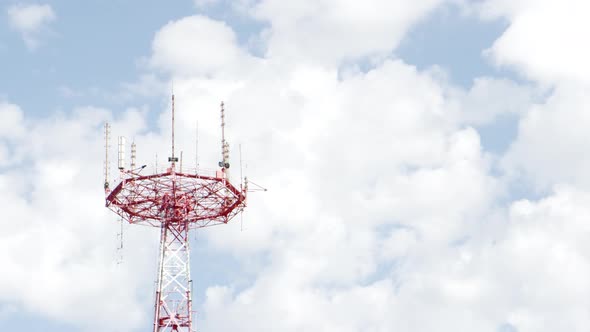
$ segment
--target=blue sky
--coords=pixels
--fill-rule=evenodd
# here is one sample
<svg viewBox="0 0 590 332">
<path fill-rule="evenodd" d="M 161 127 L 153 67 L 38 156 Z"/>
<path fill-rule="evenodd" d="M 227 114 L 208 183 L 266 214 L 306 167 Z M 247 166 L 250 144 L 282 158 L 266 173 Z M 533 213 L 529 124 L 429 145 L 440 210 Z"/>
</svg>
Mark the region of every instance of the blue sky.
<svg viewBox="0 0 590 332">
<path fill-rule="evenodd" d="M 179 107 L 178 141 L 192 161 L 195 122 L 199 120 L 201 163 L 213 167 L 218 143 L 217 102 L 226 100 L 233 159 L 239 143 L 244 145 L 249 175 L 271 191 L 252 194 L 241 231 L 240 222 L 197 232 L 192 243 L 194 294 L 199 330 L 362 331 L 426 331 L 436 327 L 442 331 L 586 331 L 588 327 L 586 295 L 590 294 L 588 250 L 581 235 L 590 232 L 587 225 L 590 178 L 584 172 L 590 160 L 585 157 L 586 91 L 585 65 L 576 58 L 560 61 L 572 46 L 559 37 L 578 28 L 565 23 L 557 33 L 542 31 L 549 37 L 538 44 L 534 22 L 550 19 L 559 22 L 585 6 L 527 2 L 519 7 L 500 0 L 481 1 L 433 0 L 419 4 L 375 0 L 362 5 L 324 0 L 288 4 L 278 1 L 84 1 L 23 2 L 9 0 L 0 9 L 0 159 L 0 197 L 9 206 L 4 217 L 7 238 L 0 237 L 0 261 L 11 267 L 0 284 L 0 328 L 33 331 L 140 331 L 150 329 L 158 231 L 125 226 L 124 264 L 116 265 L 117 218 L 103 207 L 102 184 L 102 123 L 111 120 L 116 135 L 125 135 L 138 141 L 140 156 L 150 168 L 157 153 L 163 163 L 168 147 L 169 94 L 173 80 Z M 19 24 L 17 11 L 43 5 L 43 18 L 27 17 Z M 9 254 L 33 241 L 34 245 L 15 255 Z"/>
<path fill-rule="evenodd" d="M 96 1 L 74 4 L 67 2 L 57 1 L 50 4 L 59 17 L 42 35 L 44 46 L 31 52 L 6 19 L 2 23 L 2 69 L 6 76 L 19 79 L 5 80 L 0 87 L 4 98 L 15 101 L 28 113 L 41 116 L 56 111 L 67 112 L 74 107 L 89 105 L 119 109 L 133 105 L 148 105 L 152 108 L 163 107 L 152 98 L 131 99 L 118 97 L 123 84 L 137 82 L 149 69 L 145 63 L 145 57 L 150 51 L 151 41 L 158 28 L 172 20 L 191 14 L 200 13 L 223 21 L 234 29 L 240 41 L 244 45 L 264 27 L 265 23 L 244 17 L 228 4 L 220 4 L 206 8 L 196 7 L 192 1 L 178 1 L 172 6 L 163 6 L 159 1 L 144 2 L 139 12 L 135 3 L 127 1 L 111 2 L 107 4 Z M 434 65 L 444 67 L 454 84 L 469 87 L 475 77 L 482 76 L 507 75 L 514 78 L 510 73 L 493 66 L 482 54 L 502 32 L 507 24 L 501 20 L 482 22 L 471 16 L 462 15 L 457 6 L 445 6 L 438 9 L 423 21 L 412 27 L 394 53 L 408 63 L 422 70 Z M 501 135 L 492 135 L 498 129 L 494 125 L 491 129 L 483 128 L 485 144 L 495 151 L 506 148 L 507 143 Z M 514 119 L 509 119 L 499 124 L 502 130 L 514 134 Z M 5 8 L 21 1 L 8 1 Z M 104 19 L 108 17 L 108 24 L 105 28 Z M 29 98 L 32 90 L 36 98 Z"/>
<path fill-rule="evenodd" d="M 86 90 L 96 89 L 114 93 L 119 84 L 136 80 L 146 69 L 141 60 L 150 52 L 151 41 L 158 28 L 170 21 L 190 14 L 201 13 L 224 21 L 232 27 L 244 43 L 262 28 L 263 24 L 253 20 L 249 22 L 234 13 L 233 9 L 226 6 L 217 6 L 213 8 L 197 9 L 191 1 L 178 1 L 172 6 L 164 6 L 159 2 L 147 1 L 139 12 L 135 3 L 126 1 L 112 2 L 108 4 L 93 1 L 77 4 L 58 1 L 50 3 L 60 17 L 44 35 L 46 46 L 31 53 L 5 19 L 2 25 L 3 55 L 2 71 L 22 79 L 4 82 L 2 89 L 5 95 L 18 100 L 22 106 L 32 100 L 21 94 L 35 82 L 35 89 L 53 109 L 72 107 L 59 91 L 58 87 L 74 87 Z M 481 54 L 500 35 L 506 24 L 499 21 L 481 22 L 474 18 L 462 16 L 456 7 L 446 7 L 440 9 L 425 21 L 412 28 L 396 52 L 404 60 L 422 69 L 435 65 L 447 68 L 454 82 L 468 87 L 474 77 L 493 74 L 499 72 Z M 110 101 L 98 99 L 76 101 L 78 105 Z M 7 1 L 7 6 L 22 3 L 18 1 Z M 108 27 L 104 26 L 105 17 L 109 22 Z M 30 107 L 32 111 L 39 107 Z"/>
<path fill-rule="evenodd" d="M 40 113 L 58 110 L 66 111 L 74 106 L 90 104 L 117 105 L 100 94 L 115 94 L 121 83 L 135 81 L 142 72 L 141 58 L 149 53 L 151 40 L 155 30 L 172 19 L 180 17 L 185 13 L 195 11 L 190 1 L 177 2 L 174 7 L 163 6 L 158 2 L 144 2 L 140 11 L 136 10 L 138 4 L 126 1 L 111 2 L 107 4 L 95 1 L 74 4 L 66 1 L 58 1 L 50 3 L 59 17 L 43 34 L 45 45 L 34 52 L 29 51 L 22 41 L 18 33 L 11 29 L 5 18 L 2 23 L 3 58 L 2 71 L 19 80 L 3 81 L 2 91 L 5 95 L 17 101 L 31 113 Z M 98 96 L 89 95 L 82 98 L 69 98 L 60 93 L 60 87 L 68 87 L 76 90 L 89 91 L 94 89 L 99 91 Z M 39 98 L 30 99 L 31 88 Z"/>
</svg>

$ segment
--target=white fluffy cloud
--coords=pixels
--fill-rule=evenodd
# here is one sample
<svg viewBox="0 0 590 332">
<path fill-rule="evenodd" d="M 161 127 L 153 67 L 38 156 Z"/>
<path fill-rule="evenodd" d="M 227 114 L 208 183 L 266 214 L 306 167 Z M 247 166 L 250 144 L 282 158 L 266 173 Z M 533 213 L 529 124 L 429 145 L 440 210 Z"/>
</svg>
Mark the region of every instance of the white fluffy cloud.
<svg viewBox="0 0 590 332">
<path fill-rule="evenodd" d="M 386 57 L 398 44 L 407 30 L 444 1 L 440 0 L 428 0 L 410 3 L 402 0 L 345 1 L 325 0 L 317 1 L 309 0 L 286 3 L 278 0 L 264 0 L 253 3 L 250 10 L 253 16 L 270 23 L 270 29 L 264 34 L 268 40 L 267 55 L 272 58 L 276 57 L 285 61 L 298 62 L 315 62 L 337 64 L 344 60 L 355 60 L 369 56 Z"/>
<path fill-rule="evenodd" d="M 2 118 L 2 122 L 0 122 L 0 136 L 7 138 L 13 139 L 23 135 L 24 133 L 23 113 L 21 109 L 16 105 L 4 102 L 0 102 L 0 118 Z"/>
<path fill-rule="evenodd" d="M 555 183 L 566 183 L 587 187 L 590 181 L 586 173 L 589 162 L 585 156 L 590 146 L 587 138 L 588 114 L 587 109 L 588 99 L 585 95 L 588 85 L 589 68 L 586 60 L 588 48 L 579 42 L 590 28 L 582 14 L 588 9 L 588 2 L 574 0 L 561 3 L 550 1 L 525 1 L 515 2 L 499 0 L 488 0 L 479 6 L 480 13 L 486 17 L 508 19 L 508 27 L 489 50 L 491 56 L 500 65 L 506 65 L 532 80 L 534 84 L 553 87 L 546 93 L 548 97 L 531 102 L 528 106 L 524 102 L 520 107 L 523 116 L 520 121 L 517 139 L 513 143 L 503 161 L 504 168 L 518 181 L 525 179 L 539 190 L 550 190 Z"/>
<path fill-rule="evenodd" d="M 152 44 L 153 54 L 149 61 L 152 66 L 179 75 L 210 75 L 218 71 L 237 71 L 242 70 L 241 66 L 248 66 L 249 56 L 236 45 L 236 36 L 232 29 L 224 23 L 202 16 L 191 16 L 166 24 L 155 36 Z"/>
<path fill-rule="evenodd" d="M 194 0 L 195 5 L 200 8 L 209 6 L 217 4 L 221 1 L 219 0 Z"/>
<path fill-rule="evenodd" d="M 510 307 L 509 321 L 523 331 L 554 331 L 558 330 L 583 331 L 589 327 L 590 319 L 585 313 L 589 305 L 587 297 L 590 293 L 590 266 L 588 258 L 589 247 L 586 237 L 590 232 L 590 227 L 587 222 L 590 215 L 588 207 L 590 196 L 587 191 L 582 191 L 566 186 L 556 187 L 554 194 L 535 202 L 525 200 L 516 202 L 511 206 L 510 213 L 511 226 L 504 239 L 498 242 L 498 254 L 490 254 L 493 272 L 497 278 L 506 278 L 508 282 L 502 285 L 504 289 L 501 293 L 507 295 L 504 304 Z M 511 257 L 511 265 L 502 259 L 503 255 Z M 556 287 L 547 287 L 547 285 L 556 285 Z"/>
<path fill-rule="evenodd" d="M 527 109 L 540 95 L 536 88 L 531 85 L 522 85 L 508 79 L 504 79 L 487 77 L 479 77 L 474 80 L 473 84 L 467 92 L 462 89 L 452 89 L 451 93 L 458 102 L 457 107 L 463 120 L 467 123 L 475 125 L 484 125 L 492 123 L 500 116 L 505 115 L 512 115 L 517 116 L 525 113 Z"/>
<path fill-rule="evenodd" d="M 491 58 L 499 65 L 513 68 L 528 78 L 549 84 L 565 80 L 573 80 L 587 83 L 590 76 L 590 65 L 587 60 L 590 55 L 590 48 L 583 42 L 590 31 L 590 25 L 585 15 L 590 9 L 590 3 L 583 0 L 570 0 L 562 2 L 546 0 L 532 1 L 519 1 L 489 0 L 482 3 L 481 12 L 485 17 L 507 17 L 510 23 L 508 28 L 489 50 Z"/>
<path fill-rule="evenodd" d="M 344 78 L 338 76 L 338 66 L 286 63 L 272 58 L 260 63 L 246 75 L 234 75 L 234 81 L 221 74 L 205 80 L 196 78 L 175 80 L 180 121 L 189 129 L 198 118 L 202 127 L 218 127 L 213 94 L 225 99 L 228 110 L 230 139 L 244 143 L 250 163 L 249 176 L 270 188 L 269 193 L 251 197 L 244 234 L 236 227 L 228 226 L 206 232 L 208 239 L 219 250 L 227 250 L 246 261 L 253 261 L 261 268 L 251 271 L 254 280 L 244 288 L 231 285 L 210 286 L 199 321 L 206 330 L 302 330 L 389 331 L 396 326 L 405 326 L 412 331 L 423 331 L 442 325 L 450 331 L 474 327 L 495 328 L 506 321 L 482 316 L 464 323 L 448 318 L 465 310 L 476 301 L 480 291 L 476 282 L 466 287 L 454 279 L 442 285 L 427 278 L 429 271 L 418 270 L 453 252 L 452 243 L 460 243 L 478 230 L 498 195 L 500 184 L 489 173 L 489 160 L 481 150 L 478 135 L 473 129 L 463 127 L 464 120 L 456 106 L 457 100 L 449 100 L 444 87 L 428 72 L 420 72 L 398 60 L 384 61 L 368 73 L 350 73 Z M 461 295 L 450 293 L 454 289 L 465 293 L 472 301 L 454 305 L 430 323 L 409 314 L 403 308 L 414 297 L 414 309 L 434 313 L 429 301 L 435 296 L 442 305 Z M 183 112 L 186 108 L 212 111 L 213 116 Z M 406 270 L 402 264 L 410 255 L 417 261 Z M 258 254 L 267 258 L 258 262 Z"/>
<path fill-rule="evenodd" d="M 504 159 L 504 166 L 516 177 L 524 178 L 540 189 L 546 190 L 556 183 L 565 183 L 574 184 L 588 188 L 590 181 L 587 170 L 590 165 L 590 161 L 586 152 L 590 147 L 587 128 L 590 124 L 590 116 L 587 110 L 590 104 L 590 100 L 586 94 L 587 88 L 573 85 L 560 86 L 545 102 L 528 107 L 519 124 L 518 137 L 512 145 Z"/>
<path fill-rule="evenodd" d="M 19 4 L 7 7 L 7 13 L 10 25 L 19 32 L 20 32 L 26 44 L 30 49 L 34 49 L 38 47 L 40 43 L 39 38 L 39 33 L 46 29 L 48 24 L 56 19 L 56 15 L 51 6 L 47 4 L 32 4 L 28 5 Z"/>
<path fill-rule="evenodd" d="M 104 208 L 101 176 L 103 144 L 101 140 L 102 124 L 111 117 L 110 112 L 92 107 L 79 109 L 68 116 L 57 114 L 42 120 L 27 118 L 17 106 L 3 103 L 0 110 L 3 119 L 0 140 L 7 148 L 6 162 L 0 163 L 0 199 L 4 202 L 0 224 L 4 231 L 0 235 L 0 259 L 3 263 L 4 271 L 0 276 L 0 290 L 1 306 L 36 313 L 92 331 L 103 329 L 125 331 L 138 326 L 146 317 L 142 309 L 148 295 L 137 291 L 141 287 L 150 287 L 149 278 L 138 278 L 134 273 L 152 274 L 152 262 L 141 257 L 154 254 L 148 247 L 133 244 L 147 239 L 155 243 L 155 238 L 138 230 L 127 239 L 132 249 L 126 253 L 131 257 L 128 264 L 135 273 L 119 268 L 114 263 L 114 247 L 117 225 L 113 216 Z M 113 126 L 133 131 L 138 120 L 132 116 L 134 111 L 128 111 L 127 115 L 114 121 Z"/>
<path fill-rule="evenodd" d="M 372 47 L 363 47 L 365 53 L 339 49 L 335 58 L 328 49 L 298 46 L 299 52 L 319 52 L 323 54 L 294 54 L 313 61 L 295 61 L 291 54 L 274 53 L 271 36 L 267 58 L 246 75 L 236 75 L 234 81 L 220 75 L 206 81 L 195 79 L 177 81 L 183 92 L 178 99 L 208 100 L 216 90 L 230 104 L 233 137 L 248 146 L 252 177 L 270 187 L 270 195 L 252 198 L 245 234 L 236 227 L 225 227 L 206 234 L 218 250 L 227 250 L 247 261 L 256 261 L 256 254 L 264 256 L 249 285 L 218 285 L 209 287 L 201 319 L 203 328 L 216 331 L 245 330 L 389 331 L 400 327 L 408 331 L 511 331 L 566 329 L 582 332 L 587 324 L 583 309 L 585 304 L 555 290 L 545 291 L 542 284 L 568 282 L 549 270 L 523 268 L 536 266 L 542 257 L 552 257 L 554 251 L 541 249 L 550 244 L 551 228 L 561 219 L 568 229 L 563 239 L 584 228 L 572 221 L 585 213 L 576 198 L 561 191 L 543 201 L 513 203 L 508 216 L 498 202 L 503 190 L 502 181 L 492 176 L 490 160 L 480 147 L 478 134 L 464 123 L 484 124 L 492 122 L 498 114 L 509 113 L 526 116 L 535 96 L 535 88 L 500 79 L 480 78 L 470 90 L 447 95 L 447 87 L 428 72 L 419 72 L 400 61 L 382 61 L 369 73 L 351 73 L 339 78 L 337 68 L 347 56 L 368 55 Z M 529 245 L 524 228 L 537 226 L 522 215 L 520 208 L 528 204 L 533 209 L 543 241 Z M 556 216 L 547 205 L 565 203 L 577 212 Z M 546 314 L 557 309 L 555 303 L 575 305 L 575 313 Z M 576 270 L 576 264 L 556 259 L 554 264 Z M 522 246 L 535 245 L 536 253 L 530 257 Z M 570 253 L 579 255 L 584 249 L 576 246 Z M 547 292 L 547 297 L 530 296 L 538 292 Z M 255 11 L 264 11 L 263 1 Z M 527 287 L 526 280 L 536 280 Z M 205 82 L 214 87 L 204 89 Z"/>
</svg>

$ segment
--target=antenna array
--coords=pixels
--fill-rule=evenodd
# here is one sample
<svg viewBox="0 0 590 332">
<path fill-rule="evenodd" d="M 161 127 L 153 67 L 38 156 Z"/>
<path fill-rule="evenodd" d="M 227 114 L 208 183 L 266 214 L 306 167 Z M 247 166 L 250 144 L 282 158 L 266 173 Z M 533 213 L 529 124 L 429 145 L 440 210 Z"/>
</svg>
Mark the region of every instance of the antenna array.
<svg viewBox="0 0 590 332">
<path fill-rule="evenodd" d="M 222 136 L 221 141 L 222 157 L 222 161 L 220 161 L 219 166 L 224 170 L 229 168 L 230 167 L 229 160 L 229 145 L 226 140 L 225 137 L 225 115 L 224 104 L 225 103 L 221 102 L 221 128 Z"/>
<path fill-rule="evenodd" d="M 135 170 L 136 166 L 136 145 L 134 141 L 133 141 L 131 145 L 131 161 L 130 166 L 131 170 Z"/>
<path fill-rule="evenodd" d="M 119 170 L 124 170 L 125 168 L 125 144 L 126 140 L 124 136 L 119 136 L 118 139 L 118 166 Z"/>
</svg>

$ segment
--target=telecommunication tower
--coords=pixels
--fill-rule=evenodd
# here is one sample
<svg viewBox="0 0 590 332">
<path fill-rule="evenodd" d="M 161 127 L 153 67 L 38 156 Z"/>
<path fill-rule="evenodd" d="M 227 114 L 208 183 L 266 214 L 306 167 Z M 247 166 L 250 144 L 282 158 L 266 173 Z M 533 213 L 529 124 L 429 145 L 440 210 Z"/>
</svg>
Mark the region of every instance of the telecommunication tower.
<svg viewBox="0 0 590 332">
<path fill-rule="evenodd" d="M 192 285 L 190 266 L 189 230 L 226 223 L 245 208 L 248 189 L 247 179 L 239 188 L 231 184 L 228 177 L 229 159 L 229 146 L 225 138 L 225 106 L 221 102 L 221 160 L 214 174 L 202 174 L 197 167 L 193 172 L 175 168 L 179 160 L 175 155 L 174 122 L 174 95 L 172 95 L 172 120 L 171 155 L 168 159 L 169 166 L 161 173 L 156 169 L 154 174 L 140 174 L 146 166 L 135 167 L 136 149 L 135 142 L 132 146 L 132 168 L 125 169 L 125 137 L 119 137 L 118 166 L 121 177 L 120 182 L 112 189 L 109 183 L 108 170 L 105 170 L 105 184 L 106 206 L 130 224 L 145 225 L 160 228 L 160 244 L 153 328 L 154 332 L 172 331 L 193 332 Z M 111 128 L 105 124 L 105 137 L 107 149 L 105 166 L 108 167 L 108 136 Z"/>
</svg>

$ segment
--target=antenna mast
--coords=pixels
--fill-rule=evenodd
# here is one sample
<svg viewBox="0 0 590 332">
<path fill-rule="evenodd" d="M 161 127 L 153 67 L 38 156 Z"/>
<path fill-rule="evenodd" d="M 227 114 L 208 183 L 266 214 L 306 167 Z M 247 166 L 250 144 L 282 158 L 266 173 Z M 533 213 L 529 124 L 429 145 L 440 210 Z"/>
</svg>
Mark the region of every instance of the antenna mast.
<svg viewBox="0 0 590 332">
<path fill-rule="evenodd" d="M 123 136 L 119 136 L 118 139 L 118 167 L 121 172 L 125 169 L 125 161 L 124 163 L 125 155 L 125 137 Z"/>
<path fill-rule="evenodd" d="M 196 139 L 195 152 L 196 152 L 195 156 L 196 160 L 196 164 L 195 165 L 196 169 L 195 173 L 198 174 L 199 172 L 199 157 L 198 144 L 199 138 L 198 140 L 199 133 L 198 122 L 197 120 L 196 127 Z"/>
<path fill-rule="evenodd" d="M 179 161 L 177 160 L 179 159 L 175 157 L 175 102 L 174 93 L 172 93 L 172 99 L 171 97 L 172 105 L 172 143 L 172 155 L 169 159 L 169 161 L 172 165 L 172 169 L 174 170 L 175 166 L 175 162 Z"/>
<path fill-rule="evenodd" d="M 183 152 L 181 149 L 180 154 L 180 162 L 179 169 L 182 174 L 183 158 Z"/>
<path fill-rule="evenodd" d="M 123 222 L 124 222 L 123 218 L 119 218 L 120 228 L 119 234 L 118 232 L 117 234 L 117 238 L 119 241 L 119 243 L 116 250 L 117 250 L 117 260 L 116 264 L 119 265 L 123 263 L 123 245 L 124 241 L 123 236 Z"/>
<path fill-rule="evenodd" d="M 132 171 L 135 170 L 136 164 L 136 145 L 134 141 L 133 141 L 131 145 L 131 162 L 130 167 Z"/>
<path fill-rule="evenodd" d="M 221 128 L 222 136 L 221 140 L 222 146 L 222 160 L 219 164 L 219 165 L 222 169 L 226 169 L 230 167 L 229 160 L 229 146 L 225 139 L 224 130 L 225 132 L 225 115 L 224 104 L 225 103 L 221 102 Z"/>
<path fill-rule="evenodd" d="M 105 124 L 105 157 L 104 174 L 105 180 L 104 185 L 104 189 L 108 191 L 109 185 L 109 161 L 108 157 L 109 143 L 110 126 L 108 122 L 107 121 Z"/>
<path fill-rule="evenodd" d="M 240 143 L 239 145 L 239 149 L 240 167 L 240 189 L 243 190 L 243 176 L 242 159 L 242 148 Z"/>
</svg>

